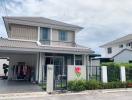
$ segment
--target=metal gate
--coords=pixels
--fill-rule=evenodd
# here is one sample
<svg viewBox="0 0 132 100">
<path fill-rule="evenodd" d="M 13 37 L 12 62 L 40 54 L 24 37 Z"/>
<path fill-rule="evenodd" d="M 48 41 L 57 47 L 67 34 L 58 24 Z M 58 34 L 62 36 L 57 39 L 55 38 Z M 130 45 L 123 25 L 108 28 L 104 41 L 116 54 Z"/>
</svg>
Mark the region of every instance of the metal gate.
<svg viewBox="0 0 132 100">
<path fill-rule="evenodd" d="M 67 66 L 64 66 L 64 61 L 63 57 L 58 57 L 54 59 L 54 90 L 61 90 L 62 91 L 67 89 Z"/>
<path fill-rule="evenodd" d="M 87 69 L 89 73 L 89 80 L 94 80 L 92 79 L 99 81 L 101 81 L 101 67 L 99 66 L 88 66 L 88 69 Z"/>
</svg>

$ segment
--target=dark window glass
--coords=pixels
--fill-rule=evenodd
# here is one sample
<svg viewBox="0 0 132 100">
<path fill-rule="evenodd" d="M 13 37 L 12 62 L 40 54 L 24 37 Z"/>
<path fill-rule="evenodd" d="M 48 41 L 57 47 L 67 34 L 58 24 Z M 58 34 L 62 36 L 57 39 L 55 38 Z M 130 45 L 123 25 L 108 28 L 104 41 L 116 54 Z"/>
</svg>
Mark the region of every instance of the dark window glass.
<svg viewBox="0 0 132 100">
<path fill-rule="evenodd" d="M 122 44 L 118 46 L 120 47 L 118 48 L 123 48 L 123 44 Z"/>
<path fill-rule="evenodd" d="M 49 40 L 49 28 L 42 28 L 41 26 L 40 31 L 40 40 Z"/>
<path fill-rule="evenodd" d="M 112 52 L 112 48 L 110 46 L 108 49 L 107 47 L 108 54 L 111 54 Z"/>
<path fill-rule="evenodd" d="M 60 31 L 59 34 L 59 40 L 62 41 L 67 41 L 67 32 L 65 31 Z"/>
<path fill-rule="evenodd" d="M 82 57 L 81 55 L 80 55 L 76 55 L 75 58 L 75 65 L 83 65 L 82 60 L 83 62 Z"/>
</svg>

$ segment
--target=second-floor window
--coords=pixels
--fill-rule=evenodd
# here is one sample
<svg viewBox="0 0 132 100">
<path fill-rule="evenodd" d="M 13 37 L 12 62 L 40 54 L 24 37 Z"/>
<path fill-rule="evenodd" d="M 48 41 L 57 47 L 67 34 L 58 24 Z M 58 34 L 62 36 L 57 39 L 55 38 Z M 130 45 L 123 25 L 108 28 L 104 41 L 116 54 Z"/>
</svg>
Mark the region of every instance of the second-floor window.
<svg viewBox="0 0 132 100">
<path fill-rule="evenodd" d="M 112 48 L 111 47 L 107 48 L 108 55 L 109 54 L 113 53 L 112 52 Z"/>
<path fill-rule="evenodd" d="M 42 41 L 47 40 L 47 42 L 50 38 L 50 33 L 49 35 L 50 29 L 48 28 L 41 27 L 40 30 L 40 40 Z"/>
<path fill-rule="evenodd" d="M 67 41 L 67 32 L 65 31 L 59 31 L 59 40 L 62 41 Z"/>
<path fill-rule="evenodd" d="M 123 48 L 123 44 L 122 44 L 118 46 L 120 47 L 118 48 Z"/>
</svg>

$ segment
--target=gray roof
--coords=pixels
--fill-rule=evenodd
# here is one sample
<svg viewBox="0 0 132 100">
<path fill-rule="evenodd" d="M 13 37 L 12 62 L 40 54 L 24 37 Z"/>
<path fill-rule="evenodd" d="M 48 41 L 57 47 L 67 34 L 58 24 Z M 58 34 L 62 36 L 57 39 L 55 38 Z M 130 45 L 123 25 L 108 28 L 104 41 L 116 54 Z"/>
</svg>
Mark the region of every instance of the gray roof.
<svg viewBox="0 0 132 100">
<path fill-rule="evenodd" d="M 112 41 L 100 46 L 100 47 L 104 47 L 110 45 L 111 45 L 122 42 L 132 40 L 132 34 L 129 34 L 125 36 Z"/>
<path fill-rule="evenodd" d="M 95 52 L 91 50 L 92 49 L 81 47 L 63 47 L 59 46 L 61 47 L 57 46 L 40 46 L 36 43 L 38 42 L 27 41 L 13 40 L 1 38 L 0 41 L 0 50 L 7 50 L 20 51 L 24 51 L 39 52 L 49 52 L 53 53 L 51 52 L 60 53 L 66 53 L 77 54 L 75 53 L 79 54 L 77 53 L 82 54 L 90 54 Z"/>
<path fill-rule="evenodd" d="M 7 31 L 8 33 L 8 28 L 9 28 L 8 24 L 13 23 L 11 24 L 16 24 L 27 25 L 34 26 L 47 27 L 52 28 L 50 27 L 57 29 L 61 29 L 74 31 L 78 31 L 84 28 L 81 27 L 76 25 L 69 24 L 62 22 L 54 20 L 48 19 L 49 18 L 39 17 L 11 17 L 7 16 L 9 17 L 3 17 L 3 21 L 4 20 Z"/>
</svg>

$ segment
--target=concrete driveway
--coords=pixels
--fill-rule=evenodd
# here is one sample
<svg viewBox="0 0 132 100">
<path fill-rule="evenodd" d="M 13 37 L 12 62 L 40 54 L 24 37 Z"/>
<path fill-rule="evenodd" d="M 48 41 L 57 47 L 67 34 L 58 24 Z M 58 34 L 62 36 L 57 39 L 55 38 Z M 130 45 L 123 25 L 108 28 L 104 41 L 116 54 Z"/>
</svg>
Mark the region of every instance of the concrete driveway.
<svg viewBox="0 0 132 100">
<path fill-rule="evenodd" d="M 31 82 L 21 81 L 12 81 L 4 80 L 0 79 L 0 94 L 11 93 L 18 93 L 33 92 L 41 92 L 42 91 L 40 87 L 38 85 L 30 83 Z"/>
</svg>

